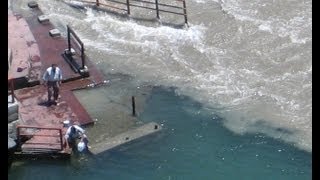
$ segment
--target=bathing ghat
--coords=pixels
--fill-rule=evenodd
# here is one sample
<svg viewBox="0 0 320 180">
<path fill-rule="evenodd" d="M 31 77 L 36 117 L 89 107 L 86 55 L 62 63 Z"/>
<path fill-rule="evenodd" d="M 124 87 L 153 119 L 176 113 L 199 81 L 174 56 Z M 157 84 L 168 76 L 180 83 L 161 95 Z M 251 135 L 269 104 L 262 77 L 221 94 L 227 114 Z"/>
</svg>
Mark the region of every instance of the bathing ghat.
<svg viewBox="0 0 320 180">
<path fill-rule="evenodd" d="M 90 60 L 84 53 L 84 45 L 71 27 L 67 26 L 68 38 L 62 37 L 59 31 L 50 23 L 50 19 L 42 12 L 40 7 L 34 2 L 26 4 L 30 11 L 30 16 L 25 17 L 8 9 L 8 127 L 13 128 L 8 133 L 8 151 L 9 157 L 8 162 L 14 157 L 18 158 L 27 156 L 38 157 L 69 157 L 72 153 L 71 149 L 66 149 L 63 145 L 63 137 L 67 129 L 63 123 L 66 119 L 72 122 L 83 126 L 94 125 L 94 121 L 73 92 L 78 90 L 94 88 L 99 86 L 108 85 L 109 81 Z M 161 130 L 161 126 L 156 123 L 152 122 L 140 126 L 131 128 L 126 131 L 97 144 L 91 143 L 93 154 L 97 154 Z M 42 85 L 41 80 L 42 76 L 46 69 L 54 63 L 63 71 L 63 79 L 60 93 L 59 102 L 55 105 L 47 103 L 47 89 Z M 138 118 L 128 114 L 128 119 L 134 120 Z M 75 44 L 80 47 L 74 47 Z"/>
</svg>

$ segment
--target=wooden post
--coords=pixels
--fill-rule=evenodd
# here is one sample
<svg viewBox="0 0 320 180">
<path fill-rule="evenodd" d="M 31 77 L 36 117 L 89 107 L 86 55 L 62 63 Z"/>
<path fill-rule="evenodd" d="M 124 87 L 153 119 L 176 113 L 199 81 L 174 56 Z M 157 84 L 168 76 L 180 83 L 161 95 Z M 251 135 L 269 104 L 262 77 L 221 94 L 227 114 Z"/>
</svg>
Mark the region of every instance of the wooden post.
<svg viewBox="0 0 320 180">
<path fill-rule="evenodd" d="M 132 96 L 132 115 L 135 116 L 136 116 L 135 105 L 135 98 L 136 97 Z"/>
<path fill-rule="evenodd" d="M 127 14 L 131 15 L 130 14 L 130 4 L 129 0 L 125 1 L 127 2 Z"/>
<path fill-rule="evenodd" d="M 157 18 L 160 19 L 159 14 L 158 0 L 155 0 L 156 8 Z"/>
<path fill-rule="evenodd" d="M 99 0 L 96 0 L 96 5 L 99 6 Z"/>
</svg>

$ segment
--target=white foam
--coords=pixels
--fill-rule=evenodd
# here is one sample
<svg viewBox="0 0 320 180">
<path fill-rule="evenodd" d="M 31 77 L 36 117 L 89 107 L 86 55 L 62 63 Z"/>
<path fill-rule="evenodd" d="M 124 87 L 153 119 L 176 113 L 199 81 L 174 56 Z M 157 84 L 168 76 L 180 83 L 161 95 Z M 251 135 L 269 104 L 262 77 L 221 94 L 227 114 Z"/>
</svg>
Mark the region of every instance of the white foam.
<svg viewBox="0 0 320 180">
<path fill-rule="evenodd" d="M 299 3 L 300 6 L 304 5 L 306 7 L 304 12 L 299 12 L 299 14 L 295 14 L 295 9 L 288 9 L 288 15 L 291 10 L 294 14 L 288 19 L 283 19 L 273 15 L 273 14 L 266 15 L 260 14 L 256 9 L 260 8 L 265 9 L 272 9 L 274 5 L 268 5 L 264 3 L 259 3 L 259 1 L 255 1 L 254 3 L 250 2 L 245 3 L 245 2 L 238 0 L 221 0 L 220 2 L 223 10 L 232 15 L 237 19 L 241 21 L 248 21 L 254 23 L 260 30 L 269 32 L 270 33 L 277 34 L 281 37 L 289 37 L 293 43 L 299 43 L 303 44 L 312 39 L 309 36 L 311 33 L 312 20 L 311 15 L 311 5 L 307 3 Z M 277 1 L 276 3 L 281 4 Z M 307 10 L 310 9 L 310 11 Z"/>
<path fill-rule="evenodd" d="M 217 35 L 226 36 L 226 43 L 217 44 L 209 42 L 215 40 L 211 33 L 212 29 L 204 24 L 191 24 L 189 29 L 175 29 L 167 26 L 149 27 L 138 24 L 134 21 L 119 19 L 108 14 L 94 11 L 88 7 L 83 20 L 62 15 L 58 18 L 64 19 L 73 25 L 86 47 L 97 54 L 100 66 L 107 66 L 115 72 L 126 73 L 153 84 L 178 87 L 177 93 L 183 94 L 192 97 L 211 108 L 221 116 L 225 118 L 225 126 L 238 133 L 255 132 L 262 132 L 276 138 L 281 138 L 286 141 L 294 143 L 299 147 L 312 152 L 311 138 L 312 116 L 311 94 L 312 84 L 311 76 L 312 72 L 311 61 L 303 51 L 296 52 L 296 47 L 312 39 L 308 32 L 311 26 L 308 14 L 304 17 L 300 14 L 290 17 L 290 21 L 286 21 L 278 17 L 259 17 L 259 12 L 255 8 L 260 2 L 252 2 L 251 9 L 247 9 L 239 0 L 221 1 L 223 9 L 238 19 L 246 22 L 235 22 L 241 24 L 235 27 L 240 37 L 228 37 L 222 33 Z M 240 41 L 241 51 L 233 47 L 237 45 L 231 38 L 245 38 L 246 29 L 241 28 L 248 21 L 256 25 L 256 30 L 260 30 L 268 33 L 267 39 L 272 36 L 274 41 L 268 41 L 261 38 L 259 41 Z M 283 37 L 289 37 L 294 44 L 275 44 Z M 260 41 L 264 42 L 263 47 L 258 46 Z M 115 55 L 117 59 L 112 59 L 109 55 Z M 269 7 L 265 3 L 262 7 Z M 256 43 L 251 46 L 250 43 Z"/>
</svg>

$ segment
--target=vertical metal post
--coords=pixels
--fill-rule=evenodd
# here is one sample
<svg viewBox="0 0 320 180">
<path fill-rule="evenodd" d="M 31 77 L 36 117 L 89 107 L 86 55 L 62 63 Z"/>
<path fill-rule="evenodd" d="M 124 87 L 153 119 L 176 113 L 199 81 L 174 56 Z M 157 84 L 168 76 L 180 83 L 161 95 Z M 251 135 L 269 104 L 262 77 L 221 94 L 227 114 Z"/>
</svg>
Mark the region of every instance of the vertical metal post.
<svg viewBox="0 0 320 180">
<path fill-rule="evenodd" d="M 135 98 L 136 97 L 132 96 L 132 115 L 135 116 L 136 115 L 135 106 Z"/>
<path fill-rule="evenodd" d="M 85 60 L 84 49 L 83 44 L 81 44 L 81 53 L 82 65 L 82 69 L 84 69 L 85 64 Z"/>
<path fill-rule="evenodd" d="M 160 19 L 159 14 L 158 0 L 155 0 L 156 8 L 157 18 Z"/>
<path fill-rule="evenodd" d="M 62 133 L 62 129 L 59 129 L 60 139 L 61 150 L 63 150 L 63 144 Z"/>
<path fill-rule="evenodd" d="M 96 0 L 96 5 L 99 6 L 99 0 Z"/>
<path fill-rule="evenodd" d="M 70 30 L 68 25 L 67 24 L 67 29 L 68 43 L 68 49 L 70 53 L 71 51 L 71 43 L 70 40 L 71 42 L 70 37 Z"/>
<path fill-rule="evenodd" d="M 14 88 L 13 79 L 10 79 L 9 81 L 10 85 L 11 95 L 12 99 L 12 103 L 16 102 L 15 101 L 14 96 L 15 98 L 14 92 Z"/>
<path fill-rule="evenodd" d="M 21 144 L 20 133 L 20 128 L 21 127 L 17 126 L 17 148 L 20 149 L 21 148 Z"/>
<path fill-rule="evenodd" d="M 183 0 L 183 6 L 184 14 L 185 24 L 188 24 L 187 19 L 187 13 L 186 8 L 186 4 L 185 0 Z"/>
<path fill-rule="evenodd" d="M 130 14 L 130 4 L 129 0 L 125 1 L 127 2 L 127 14 L 131 15 Z"/>
</svg>

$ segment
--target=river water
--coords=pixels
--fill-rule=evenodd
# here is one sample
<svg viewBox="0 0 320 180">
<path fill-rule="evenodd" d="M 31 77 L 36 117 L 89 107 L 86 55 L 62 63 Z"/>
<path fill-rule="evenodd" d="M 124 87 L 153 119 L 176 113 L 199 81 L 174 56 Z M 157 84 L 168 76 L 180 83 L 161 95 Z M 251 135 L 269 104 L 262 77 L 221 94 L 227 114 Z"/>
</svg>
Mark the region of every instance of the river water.
<svg viewBox="0 0 320 180">
<path fill-rule="evenodd" d="M 117 150 L 105 153 L 98 157 L 82 157 L 75 159 L 70 163 L 57 162 L 53 164 L 45 161 L 21 162 L 14 164 L 9 175 L 9 179 L 40 179 L 44 177 L 55 179 L 107 179 L 275 179 L 311 179 L 312 133 L 312 11 L 312 1 L 280 0 L 267 1 L 263 0 L 252 1 L 242 0 L 186 0 L 189 27 L 177 28 L 170 26 L 170 22 L 184 22 L 183 17 L 160 13 L 161 21 L 155 21 L 156 13 L 149 10 L 131 9 L 131 18 L 122 17 L 112 13 L 96 11 L 90 8 L 78 9 L 69 6 L 66 1 L 38 0 L 39 6 L 49 17 L 51 22 L 66 36 L 66 24 L 70 25 L 84 42 L 87 54 L 108 78 L 108 74 L 123 74 L 131 76 L 134 88 L 146 84 L 155 86 L 140 117 L 143 122 L 154 121 L 163 124 L 164 131 L 159 134 L 131 146 L 125 146 Z M 23 14 L 29 10 L 26 0 L 18 0 L 10 3 L 9 7 Z M 96 102 L 88 100 L 86 106 L 97 106 Z M 102 116 L 92 113 L 92 117 Z"/>
</svg>

